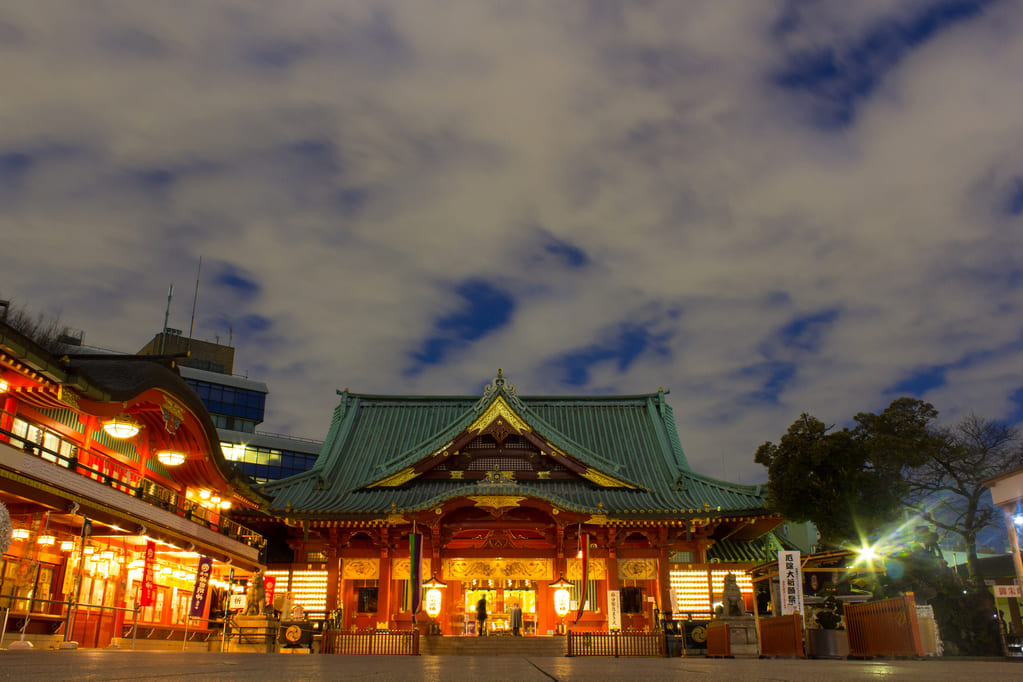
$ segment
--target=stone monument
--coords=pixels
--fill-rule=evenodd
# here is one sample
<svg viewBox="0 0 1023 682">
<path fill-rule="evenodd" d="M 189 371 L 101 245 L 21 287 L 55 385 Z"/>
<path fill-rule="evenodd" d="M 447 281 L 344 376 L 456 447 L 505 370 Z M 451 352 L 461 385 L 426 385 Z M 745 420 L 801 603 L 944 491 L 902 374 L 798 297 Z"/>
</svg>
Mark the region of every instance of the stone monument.
<svg viewBox="0 0 1023 682">
<path fill-rule="evenodd" d="M 722 597 L 722 605 L 715 610 L 716 619 L 727 623 L 729 627 L 729 638 L 731 649 L 733 655 L 751 655 L 756 656 L 758 654 L 756 625 L 755 618 L 747 614 L 743 603 L 741 591 L 733 574 L 729 572 L 724 579 L 724 587 Z"/>
</svg>

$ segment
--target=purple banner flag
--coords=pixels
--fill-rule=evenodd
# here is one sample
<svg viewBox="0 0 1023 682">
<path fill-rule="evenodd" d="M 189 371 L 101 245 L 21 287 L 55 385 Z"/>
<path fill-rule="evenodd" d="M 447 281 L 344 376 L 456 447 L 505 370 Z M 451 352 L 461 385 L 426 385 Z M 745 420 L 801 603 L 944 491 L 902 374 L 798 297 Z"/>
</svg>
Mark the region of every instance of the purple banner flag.
<svg viewBox="0 0 1023 682">
<path fill-rule="evenodd" d="M 411 533 L 409 536 L 410 556 L 409 579 L 410 610 L 412 614 L 418 613 L 422 605 L 422 572 L 423 550 L 423 534 Z"/>
<path fill-rule="evenodd" d="M 209 583 L 211 572 L 212 561 L 210 557 L 202 556 L 199 560 L 194 588 L 190 603 L 189 616 L 193 618 L 199 618 L 203 617 L 205 606 L 207 599 Z"/>
</svg>

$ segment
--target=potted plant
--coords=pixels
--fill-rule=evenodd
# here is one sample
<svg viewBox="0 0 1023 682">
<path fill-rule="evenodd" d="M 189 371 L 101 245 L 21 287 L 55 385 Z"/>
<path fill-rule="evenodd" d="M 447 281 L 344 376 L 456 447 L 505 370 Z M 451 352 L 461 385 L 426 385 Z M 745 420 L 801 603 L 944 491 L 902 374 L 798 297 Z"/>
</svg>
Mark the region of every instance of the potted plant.
<svg viewBox="0 0 1023 682">
<path fill-rule="evenodd" d="M 808 638 L 809 656 L 813 658 L 845 658 L 849 654 L 848 635 L 842 625 L 843 605 L 837 597 L 837 590 L 833 584 L 822 589 L 820 595 L 826 597 L 816 613 L 814 619 L 818 627 L 807 629 Z"/>
</svg>

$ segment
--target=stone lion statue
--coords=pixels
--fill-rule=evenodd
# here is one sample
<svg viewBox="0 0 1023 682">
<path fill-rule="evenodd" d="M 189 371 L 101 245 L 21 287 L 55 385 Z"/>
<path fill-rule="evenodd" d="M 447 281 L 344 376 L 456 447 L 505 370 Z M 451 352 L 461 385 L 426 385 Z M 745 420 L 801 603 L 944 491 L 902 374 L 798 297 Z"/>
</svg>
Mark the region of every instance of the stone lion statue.
<svg viewBox="0 0 1023 682">
<path fill-rule="evenodd" d="M 735 576 L 730 572 L 724 577 L 723 604 L 723 615 L 726 617 L 741 617 L 745 615 L 745 610 L 740 589 L 737 584 Z"/>
<path fill-rule="evenodd" d="M 264 610 L 266 598 L 265 597 L 265 583 L 262 569 L 257 569 L 250 580 L 248 586 L 246 604 L 244 615 L 261 615 Z"/>
</svg>

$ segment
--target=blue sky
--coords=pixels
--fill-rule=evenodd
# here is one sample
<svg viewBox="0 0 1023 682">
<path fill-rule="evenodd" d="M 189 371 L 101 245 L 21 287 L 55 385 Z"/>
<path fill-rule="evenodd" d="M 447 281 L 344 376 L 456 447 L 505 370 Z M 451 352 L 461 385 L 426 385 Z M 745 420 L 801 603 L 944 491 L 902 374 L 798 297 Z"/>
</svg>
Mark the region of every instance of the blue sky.
<svg viewBox="0 0 1023 682">
<path fill-rule="evenodd" d="M 362 392 L 478 394 L 500 366 L 521 394 L 630 394 L 669 389 L 682 442 L 695 470 L 744 483 L 764 480 L 752 454 L 806 410 L 833 424 L 907 393 L 932 401 L 947 422 L 969 412 L 1023 422 L 1023 123 L 1023 3 L 1016 1 L 899 0 L 627 1 L 368 0 L 364 2 L 208 0 L 173 4 L 108 0 L 94 3 L 12 2 L 0 10 L 0 230 L 7 239 L 0 293 L 86 330 L 85 343 L 125 351 L 138 350 L 162 324 L 169 284 L 176 287 L 169 326 L 188 329 L 198 259 L 204 258 L 195 336 L 237 345 L 236 369 L 271 385 L 267 429 L 322 438 L 340 387 Z"/>
</svg>

